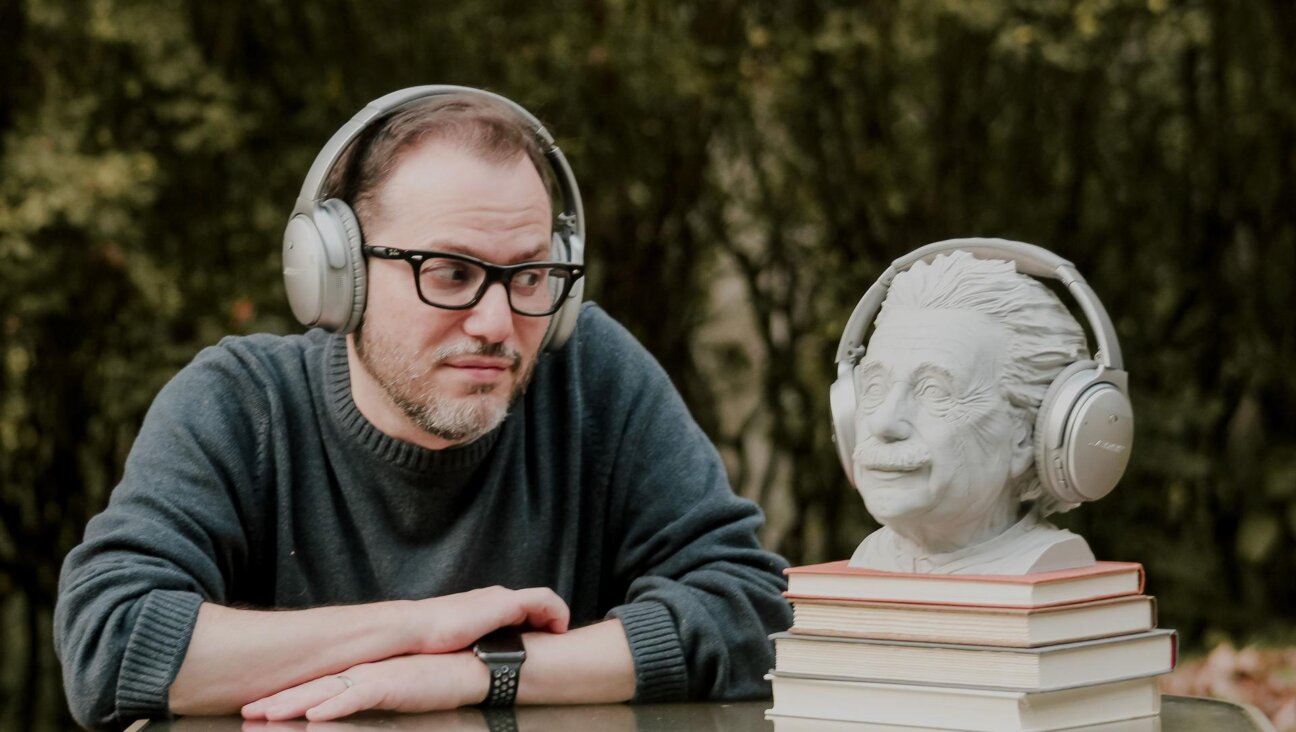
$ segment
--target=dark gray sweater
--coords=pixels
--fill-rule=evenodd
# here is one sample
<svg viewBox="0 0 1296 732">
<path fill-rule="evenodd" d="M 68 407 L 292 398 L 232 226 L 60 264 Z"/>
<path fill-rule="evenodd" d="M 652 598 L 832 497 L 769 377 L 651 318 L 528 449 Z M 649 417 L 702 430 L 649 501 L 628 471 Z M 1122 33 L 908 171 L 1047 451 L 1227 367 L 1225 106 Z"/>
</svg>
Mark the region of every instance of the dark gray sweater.
<svg viewBox="0 0 1296 732">
<path fill-rule="evenodd" d="M 779 557 L 761 549 L 754 534 L 762 520 L 758 507 L 731 494 L 721 461 L 656 361 L 597 306 L 587 305 L 565 350 L 540 357 L 529 389 L 500 428 L 473 443 L 444 451 L 429 451 L 388 437 L 363 418 L 352 400 L 344 339 L 317 330 L 301 336 L 228 338 L 202 352 L 161 391 L 146 419 L 108 508 L 88 524 L 84 541 L 64 562 L 55 621 L 56 643 L 74 716 L 85 726 L 111 727 L 167 712 L 167 691 L 187 650 L 198 607 L 204 601 L 255 607 L 293 608 L 444 595 L 495 584 L 516 588 L 547 585 L 571 607 L 573 626 L 615 615 L 625 626 L 635 660 L 638 701 L 767 696 L 763 674 L 773 665 L 767 634 L 790 624 Z"/>
</svg>

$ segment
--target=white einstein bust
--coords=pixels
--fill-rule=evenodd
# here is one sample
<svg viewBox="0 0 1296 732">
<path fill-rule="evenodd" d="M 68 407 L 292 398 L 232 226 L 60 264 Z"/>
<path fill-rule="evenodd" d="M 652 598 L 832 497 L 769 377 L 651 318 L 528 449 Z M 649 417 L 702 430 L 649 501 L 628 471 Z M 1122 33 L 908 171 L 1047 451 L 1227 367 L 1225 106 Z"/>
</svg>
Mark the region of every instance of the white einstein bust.
<svg viewBox="0 0 1296 732">
<path fill-rule="evenodd" d="M 888 290 L 863 358 L 854 369 L 856 401 L 853 477 L 870 514 L 884 526 L 864 539 L 849 562 L 851 566 L 888 571 L 949 574 L 1021 574 L 1086 566 L 1095 560 L 1084 538 L 1048 523 L 1044 517 L 1064 507 L 1042 486 L 1036 472 L 1033 434 L 1037 411 L 1052 380 L 1070 363 L 1089 357 L 1083 330 L 1058 299 L 1038 281 L 1019 273 L 1011 261 L 976 258 L 965 252 L 954 252 L 920 263 L 896 275 Z"/>
</svg>

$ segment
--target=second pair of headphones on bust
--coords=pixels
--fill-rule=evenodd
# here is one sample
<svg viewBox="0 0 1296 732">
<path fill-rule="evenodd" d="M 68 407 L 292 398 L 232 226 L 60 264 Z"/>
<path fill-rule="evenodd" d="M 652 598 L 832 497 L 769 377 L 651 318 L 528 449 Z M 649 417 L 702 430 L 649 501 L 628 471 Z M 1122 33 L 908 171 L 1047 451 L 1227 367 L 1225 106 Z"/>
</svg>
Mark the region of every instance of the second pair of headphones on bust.
<svg viewBox="0 0 1296 732">
<path fill-rule="evenodd" d="M 467 87 L 440 85 L 411 87 L 388 94 L 369 103 L 330 138 L 313 163 L 299 193 L 284 234 L 283 255 L 285 284 L 290 306 L 295 317 L 306 327 L 321 327 L 341 334 L 353 331 L 362 321 L 367 295 L 367 280 L 361 228 L 349 204 L 337 198 L 324 198 L 323 188 L 344 149 L 368 128 L 383 121 L 393 113 L 429 97 L 450 94 L 472 95 L 506 106 L 533 130 L 561 191 L 563 205 L 553 234 L 551 255 L 555 261 L 577 264 L 584 263 L 585 217 L 575 176 L 552 136 L 536 118 L 515 102 L 493 93 Z M 553 315 L 541 348 L 555 352 L 565 344 L 576 325 L 583 293 L 583 280 L 577 280 L 559 311 Z"/>
<path fill-rule="evenodd" d="M 979 258 L 1012 260 L 1020 273 L 1060 281 L 1079 305 L 1098 344 L 1094 359 L 1078 360 L 1062 370 L 1051 383 L 1040 406 L 1034 426 L 1035 465 L 1044 488 L 1065 507 L 1102 498 L 1116 486 L 1128 463 L 1133 434 L 1133 416 L 1128 394 L 1128 374 L 1123 370 L 1121 353 L 1113 325 L 1098 298 L 1072 263 L 1036 245 L 1002 239 L 962 238 L 932 243 L 895 260 L 866 292 L 850 316 L 836 352 L 837 376 L 830 389 L 834 441 L 849 480 L 854 486 L 853 459 L 857 397 L 853 371 L 866 354 L 865 339 L 878 314 L 894 277 L 920 261 L 929 261 L 938 255 L 962 249 Z"/>
</svg>

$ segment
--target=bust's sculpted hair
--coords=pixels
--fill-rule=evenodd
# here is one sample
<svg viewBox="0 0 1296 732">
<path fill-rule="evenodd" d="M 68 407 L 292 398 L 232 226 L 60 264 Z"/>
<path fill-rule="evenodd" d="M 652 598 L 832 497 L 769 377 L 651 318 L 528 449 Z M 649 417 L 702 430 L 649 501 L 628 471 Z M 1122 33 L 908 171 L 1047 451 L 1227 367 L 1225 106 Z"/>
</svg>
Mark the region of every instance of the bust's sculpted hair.
<svg viewBox="0 0 1296 732">
<path fill-rule="evenodd" d="M 923 309 L 972 311 L 989 316 L 1005 328 L 1008 346 L 999 383 L 1008 402 L 1033 430 L 1038 409 L 1051 382 L 1068 364 L 1090 357 L 1082 327 L 1056 296 L 1037 280 L 1017 272 L 1015 262 L 977 258 L 964 251 L 936 256 L 930 263 L 920 262 L 894 278 L 878 317 L 878 324 L 884 323 L 890 309 Z M 1016 488 L 1022 501 L 1034 501 L 1034 510 L 1041 516 L 1072 507 L 1055 501 L 1043 488 L 1035 469 L 1031 469 Z"/>
</svg>

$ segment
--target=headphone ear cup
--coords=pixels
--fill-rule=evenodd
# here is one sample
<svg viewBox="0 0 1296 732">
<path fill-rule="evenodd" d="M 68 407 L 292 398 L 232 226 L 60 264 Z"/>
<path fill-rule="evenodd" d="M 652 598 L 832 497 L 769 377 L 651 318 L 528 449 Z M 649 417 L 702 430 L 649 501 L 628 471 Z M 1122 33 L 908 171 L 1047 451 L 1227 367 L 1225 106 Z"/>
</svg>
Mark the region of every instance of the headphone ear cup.
<svg viewBox="0 0 1296 732">
<path fill-rule="evenodd" d="M 328 257 L 321 235 L 316 226 L 313 215 L 297 214 L 290 219 L 284 233 L 282 254 L 285 291 L 292 311 L 297 320 L 307 328 L 320 325 L 329 270 Z"/>
<path fill-rule="evenodd" d="M 334 267 L 334 258 L 330 258 L 329 285 L 325 287 L 320 325 L 341 334 L 352 332 L 361 322 L 367 298 L 367 283 L 366 268 L 363 252 L 363 238 L 358 220 L 350 207 L 341 199 L 327 199 L 319 203 L 313 218 L 324 242 L 342 255 Z"/>
<path fill-rule="evenodd" d="M 856 397 L 853 373 L 848 368 L 845 373 L 839 373 L 838 378 L 830 385 L 830 408 L 832 419 L 833 433 L 832 437 L 849 482 L 853 487 L 857 487 L 854 472 L 853 455 L 856 443 L 855 425 Z"/>
<path fill-rule="evenodd" d="M 1037 411 L 1033 434 L 1036 472 L 1044 488 L 1069 508 L 1080 502 L 1064 497 L 1071 493 L 1058 485 L 1065 484 L 1065 466 L 1061 462 L 1061 441 L 1065 432 L 1065 421 L 1071 406 L 1070 402 L 1059 407 L 1058 400 L 1066 385 L 1076 374 L 1096 366 L 1092 360 L 1082 360 L 1073 363 L 1061 371 L 1051 382 Z"/>
<path fill-rule="evenodd" d="M 540 349 L 546 352 L 555 352 L 561 349 L 569 339 L 576 326 L 579 317 L 583 296 L 584 279 L 580 278 L 575 282 L 559 310 L 552 316 Z M 554 261 L 583 264 L 583 257 L 573 251 L 584 248 L 579 245 L 572 246 L 556 231 L 551 238 L 551 256 Z"/>
<path fill-rule="evenodd" d="M 578 280 L 573 286 L 572 290 L 563 306 L 552 317 L 549 329 L 542 347 L 546 352 L 557 352 L 566 344 L 575 328 L 580 312 L 583 293 L 583 280 Z"/>
<path fill-rule="evenodd" d="M 1102 498 L 1114 488 L 1127 466 L 1133 433 L 1132 408 L 1123 387 L 1124 372 L 1104 371 L 1093 360 L 1083 360 L 1068 366 L 1051 383 L 1037 415 L 1035 430 L 1036 467 L 1043 486 L 1065 507 Z"/>
</svg>

